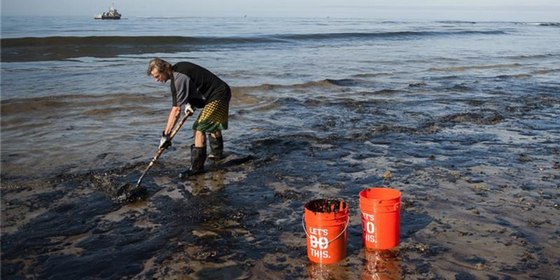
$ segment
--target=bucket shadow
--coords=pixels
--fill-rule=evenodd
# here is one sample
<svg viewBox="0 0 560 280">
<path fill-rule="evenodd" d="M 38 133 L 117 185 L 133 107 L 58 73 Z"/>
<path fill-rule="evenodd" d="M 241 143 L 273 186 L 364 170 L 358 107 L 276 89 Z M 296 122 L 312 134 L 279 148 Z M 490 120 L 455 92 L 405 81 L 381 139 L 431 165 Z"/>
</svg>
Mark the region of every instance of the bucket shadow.
<svg viewBox="0 0 560 280">
<path fill-rule="evenodd" d="M 428 215 L 420 213 L 404 211 L 401 210 L 400 217 L 400 239 L 402 240 L 410 238 L 413 234 L 424 228 L 434 220 Z"/>
</svg>

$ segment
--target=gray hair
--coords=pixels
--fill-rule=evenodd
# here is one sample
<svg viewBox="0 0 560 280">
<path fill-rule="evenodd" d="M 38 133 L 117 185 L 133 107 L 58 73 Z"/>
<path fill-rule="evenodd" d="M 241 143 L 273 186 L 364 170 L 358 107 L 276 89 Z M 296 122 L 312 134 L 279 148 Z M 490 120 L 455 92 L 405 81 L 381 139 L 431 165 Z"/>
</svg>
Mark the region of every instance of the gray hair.
<svg viewBox="0 0 560 280">
<path fill-rule="evenodd" d="M 167 71 L 172 69 L 172 65 L 166 61 L 160 58 L 157 58 L 157 57 L 150 60 L 147 72 L 147 75 L 150 76 L 153 69 L 157 69 L 159 73 L 167 72 Z"/>
</svg>

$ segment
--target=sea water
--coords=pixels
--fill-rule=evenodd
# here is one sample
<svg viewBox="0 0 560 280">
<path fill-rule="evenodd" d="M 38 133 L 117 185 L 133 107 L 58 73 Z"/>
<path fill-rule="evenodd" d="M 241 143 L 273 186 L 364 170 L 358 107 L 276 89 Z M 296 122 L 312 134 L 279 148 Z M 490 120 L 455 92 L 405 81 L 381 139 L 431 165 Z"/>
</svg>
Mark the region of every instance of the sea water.
<svg viewBox="0 0 560 280">
<path fill-rule="evenodd" d="M 230 124 L 235 135 L 263 121 L 270 127 L 308 129 L 310 119 L 344 114 L 344 111 L 327 112 L 322 116 L 309 112 L 289 113 L 281 121 L 272 120 L 270 115 L 286 106 L 283 100 L 296 99 L 302 101 L 348 99 L 358 101 L 383 99 L 390 103 L 412 103 L 421 106 L 415 109 L 423 114 L 440 114 L 445 110 L 462 112 L 467 110 L 454 103 L 443 105 L 430 101 L 437 97 L 467 99 L 474 96 L 491 98 L 492 94 L 499 93 L 514 98 L 524 95 L 559 94 L 558 75 L 560 71 L 560 29 L 557 24 L 533 22 L 385 21 L 365 19 L 311 18 L 149 18 L 131 17 L 116 21 L 103 21 L 80 17 L 2 17 L 2 155 L 3 173 L 10 172 L 13 164 L 19 167 L 33 165 L 39 170 L 49 170 L 52 165 L 42 166 L 43 158 L 63 158 L 57 164 L 88 162 L 99 152 L 154 142 L 165 121 L 170 102 L 168 87 L 160 85 L 146 75 L 147 62 L 154 57 L 160 57 L 172 63 L 186 60 L 205 66 L 226 81 L 234 90 L 233 113 L 249 110 L 251 115 Z M 404 120 L 395 115 L 389 122 L 414 122 L 418 119 Z M 294 123 L 292 118 L 299 114 L 303 116 Z"/>
</svg>

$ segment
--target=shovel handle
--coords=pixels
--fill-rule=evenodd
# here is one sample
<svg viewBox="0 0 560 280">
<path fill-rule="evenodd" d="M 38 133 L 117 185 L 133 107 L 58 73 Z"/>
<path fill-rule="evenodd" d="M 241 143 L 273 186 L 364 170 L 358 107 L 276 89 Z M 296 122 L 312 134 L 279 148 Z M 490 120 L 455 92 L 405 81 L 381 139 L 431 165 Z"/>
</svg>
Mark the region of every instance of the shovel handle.
<svg viewBox="0 0 560 280">
<path fill-rule="evenodd" d="M 170 140 L 174 138 L 174 137 L 178 132 L 184 124 L 188 118 L 189 117 L 193 114 L 191 111 L 187 111 L 187 112 L 183 118 L 181 120 L 177 126 L 171 133 L 169 137 L 170 137 Z"/>
<path fill-rule="evenodd" d="M 188 111 L 175 128 L 171 133 L 169 136 L 169 141 L 171 141 L 175 136 L 184 124 L 190 115 L 191 116 L 193 113 L 189 111 Z M 153 165 L 153 162 L 155 162 L 163 152 L 166 148 L 161 147 L 161 148 L 158 149 L 155 155 L 150 163 L 150 165 Z"/>
<path fill-rule="evenodd" d="M 161 147 L 156 152 L 154 156 L 137 182 L 136 187 L 136 188 L 139 187 L 144 177 L 154 164 L 155 162 L 161 155 L 164 152 L 165 148 Z M 186 113 L 179 123 L 171 133 L 169 137 L 169 141 L 171 141 L 175 136 L 184 124 L 188 118 L 189 117 L 194 113 L 190 111 L 187 111 Z"/>
</svg>

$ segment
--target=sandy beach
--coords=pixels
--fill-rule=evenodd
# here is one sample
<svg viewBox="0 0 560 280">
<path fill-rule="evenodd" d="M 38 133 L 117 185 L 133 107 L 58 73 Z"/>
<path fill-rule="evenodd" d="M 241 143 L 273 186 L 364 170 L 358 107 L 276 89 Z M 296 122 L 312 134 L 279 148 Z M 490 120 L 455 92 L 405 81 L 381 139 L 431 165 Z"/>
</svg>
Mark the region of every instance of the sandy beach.
<svg viewBox="0 0 560 280">
<path fill-rule="evenodd" d="M 91 57 L 99 52 L 86 47 L 67 45 L 64 53 L 21 58 L 22 52 L 51 49 L 36 44 L 31 51 L 16 45 L 29 39 L 14 39 L 2 55 L 14 54 L 2 66 L 1 253 L 2 279 L 556 279 L 560 272 L 560 85 L 558 81 L 558 27 L 551 25 L 504 23 L 426 22 L 390 22 L 347 20 L 222 19 L 229 28 L 222 39 L 186 34 L 161 53 L 171 61 L 190 60 L 211 68 L 233 86 L 229 129 L 224 133 L 226 158 L 222 163 L 205 162 L 208 172 L 183 182 L 177 175 L 187 167 L 192 140 L 191 119 L 142 182 L 148 191 L 145 199 L 125 204 L 113 201 L 115 189 L 124 183 L 135 183 L 155 152 L 170 104 L 169 85 L 159 85 L 145 76 L 146 63 L 153 54 L 151 48 L 135 48 L 135 40 L 122 39 L 116 24 L 116 43 L 106 45 L 107 56 Z M 337 264 L 324 267 L 308 261 L 302 219 L 305 202 L 321 198 L 340 198 L 350 205 L 346 259 Z M 376 186 L 393 188 L 402 192 L 400 243 L 394 250 L 364 251 L 358 197 L 360 190 Z M 157 43 L 139 31 L 125 35 Z M 20 81 L 22 73 L 30 73 L 25 87 Z M 141 20 L 124 22 L 145 29 Z M 183 19 L 195 27 L 207 22 Z M 305 26 L 304 34 L 292 34 L 300 26 Z M 79 36 L 71 39 L 72 44 L 82 42 Z M 63 36 L 55 44 L 67 44 Z"/>
</svg>

